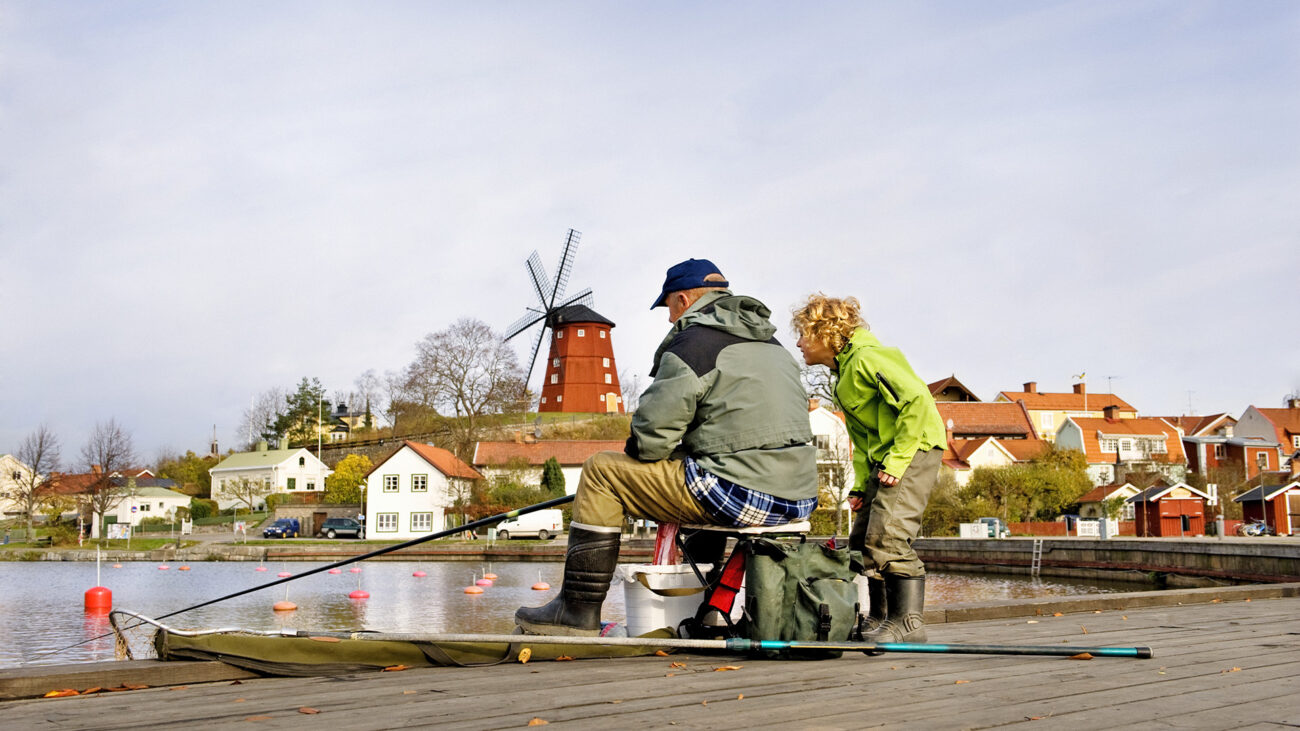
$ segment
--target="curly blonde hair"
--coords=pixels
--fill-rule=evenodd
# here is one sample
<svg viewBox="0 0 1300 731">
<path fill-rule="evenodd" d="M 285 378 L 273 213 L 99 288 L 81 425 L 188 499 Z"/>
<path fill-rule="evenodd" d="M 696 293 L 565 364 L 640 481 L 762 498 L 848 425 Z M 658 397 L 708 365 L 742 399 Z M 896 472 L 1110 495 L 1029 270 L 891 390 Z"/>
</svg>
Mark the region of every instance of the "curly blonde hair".
<svg viewBox="0 0 1300 731">
<path fill-rule="evenodd" d="M 861 316 L 859 302 L 855 297 L 839 298 L 829 297 L 819 292 L 808 297 L 806 304 L 792 309 L 792 327 L 800 335 L 823 343 L 835 353 L 841 352 L 856 328 L 870 328 Z"/>
</svg>

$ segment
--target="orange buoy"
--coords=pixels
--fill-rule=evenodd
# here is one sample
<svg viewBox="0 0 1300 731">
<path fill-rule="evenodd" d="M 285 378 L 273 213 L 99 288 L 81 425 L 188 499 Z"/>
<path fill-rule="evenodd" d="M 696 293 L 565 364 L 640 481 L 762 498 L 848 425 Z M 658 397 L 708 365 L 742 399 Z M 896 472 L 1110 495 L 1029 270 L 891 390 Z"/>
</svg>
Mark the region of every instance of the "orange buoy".
<svg viewBox="0 0 1300 731">
<path fill-rule="evenodd" d="M 427 576 L 426 572 L 416 570 L 418 571 L 413 572 L 412 576 L 415 577 L 425 577 Z"/>
<path fill-rule="evenodd" d="M 112 568 L 118 569 L 122 568 L 122 565 L 119 563 L 115 564 L 113 564 Z"/>
<path fill-rule="evenodd" d="M 485 573 L 483 578 L 495 581 L 498 577 L 496 574 L 492 573 Z"/>
<path fill-rule="evenodd" d="M 286 600 L 277 602 L 273 606 L 273 610 L 277 612 L 293 611 L 297 609 L 297 605 L 289 601 Z"/>
<path fill-rule="evenodd" d="M 109 612 L 112 608 L 112 593 L 110 589 L 102 586 L 95 586 L 85 592 L 84 601 L 84 606 L 87 611 L 98 612 Z"/>
<path fill-rule="evenodd" d="M 341 574 L 341 569 L 335 568 L 330 570 L 326 573 L 338 575 L 336 574 Z"/>
<path fill-rule="evenodd" d="M 370 598 L 370 594 L 364 590 L 358 589 L 348 594 L 349 598 L 354 599 L 366 599 Z"/>
<path fill-rule="evenodd" d="M 187 565 L 183 565 L 178 568 L 179 571 L 189 571 L 192 569 Z"/>
<path fill-rule="evenodd" d="M 531 590 L 543 591 L 550 590 L 550 585 L 545 582 L 538 582 L 531 586 Z"/>
</svg>

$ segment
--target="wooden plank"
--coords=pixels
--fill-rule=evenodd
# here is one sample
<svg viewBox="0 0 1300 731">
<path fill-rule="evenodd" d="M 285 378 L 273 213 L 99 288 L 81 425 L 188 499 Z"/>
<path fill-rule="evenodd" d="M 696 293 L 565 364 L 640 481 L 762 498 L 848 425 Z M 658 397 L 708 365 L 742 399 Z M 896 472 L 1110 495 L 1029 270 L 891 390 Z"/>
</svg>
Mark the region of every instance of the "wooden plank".
<svg viewBox="0 0 1300 731">
<path fill-rule="evenodd" d="M 63 689 L 75 689 L 82 690 L 95 687 L 119 687 L 125 684 L 155 686 L 254 678 L 255 674 L 215 661 L 198 661 L 163 663 L 151 660 L 122 661 L 122 662 L 25 667 L 0 671 L 0 700 L 39 697 L 52 690 Z"/>
</svg>

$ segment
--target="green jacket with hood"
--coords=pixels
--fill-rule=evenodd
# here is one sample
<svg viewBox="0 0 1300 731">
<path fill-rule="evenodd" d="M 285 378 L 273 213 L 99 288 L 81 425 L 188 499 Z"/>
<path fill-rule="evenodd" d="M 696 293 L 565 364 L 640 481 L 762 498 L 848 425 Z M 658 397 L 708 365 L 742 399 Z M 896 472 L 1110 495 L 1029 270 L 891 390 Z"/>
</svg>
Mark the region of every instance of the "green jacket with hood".
<svg viewBox="0 0 1300 731">
<path fill-rule="evenodd" d="M 755 299 L 722 289 L 706 293 L 679 318 L 655 354 L 652 384 L 643 392 L 633 418 L 626 453 L 644 462 L 691 456 L 706 471 L 747 488 L 792 501 L 817 496 L 816 450 L 812 442 L 807 396 L 800 378 L 800 369 L 789 352 L 775 340 L 768 308 Z"/>
<path fill-rule="evenodd" d="M 915 373 L 898 348 L 884 346 L 868 329 L 860 328 L 852 334 L 848 344 L 835 358 L 838 368 L 838 378 L 835 389 L 836 399 L 847 416 L 848 428 L 854 447 L 855 491 L 859 491 L 877 468 L 900 479 L 917 452 L 946 445 L 946 431 L 928 387 Z"/>
</svg>

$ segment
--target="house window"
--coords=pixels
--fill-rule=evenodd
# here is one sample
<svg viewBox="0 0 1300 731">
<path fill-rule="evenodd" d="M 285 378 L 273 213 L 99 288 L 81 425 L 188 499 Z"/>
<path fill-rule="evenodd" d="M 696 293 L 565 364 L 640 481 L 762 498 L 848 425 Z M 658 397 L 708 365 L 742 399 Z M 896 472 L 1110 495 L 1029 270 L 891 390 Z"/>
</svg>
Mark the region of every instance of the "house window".
<svg viewBox="0 0 1300 731">
<path fill-rule="evenodd" d="M 398 528 L 398 513 L 376 513 L 376 532 L 396 532 Z"/>
<path fill-rule="evenodd" d="M 584 337 L 585 335 L 585 330 L 583 329 L 578 329 L 577 332 L 577 336 L 580 337 Z"/>
<path fill-rule="evenodd" d="M 1050 413 L 1042 413 L 1040 416 L 1040 430 L 1044 432 L 1052 432 L 1054 425 L 1054 414 Z"/>
<path fill-rule="evenodd" d="M 382 491 L 388 493 L 394 493 L 399 491 L 399 475 L 384 475 Z"/>
<path fill-rule="evenodd" d="M 298 463 L 300 467 L 306 466 L 305 465 L 305 458 L 303 457 L 299 457 Z"/>
<path fill-rule="evenodd" d="M 554 373 L 551 376 L 551 384 L 555 384 L 558 383 L 558 374 Z"/>
<path fill-rule="evenodd" d="M 612 375 L 608 373 L 607 372 L 604 376 L 604 380 L 605 384 L 612 384 Z"/>
<path fill-rule="evenodd" d="M 542 397 L 540 401 L 540 403 L 544 404 L 547 403 L 547 399 L 546 397 Z"/>
<path fill-rule="evenodd" d="M 432 520 L 432 512 L 417 512 L 411 514 L 411 532 L 427 532 L 431 530 Z"/>
<path fill-rule="evenodd" d="M 1293 435 L 1293 447 L 1300 450 L 1300 435 Z M 15 473 L 15 479 L 17 479 L 17 473 Z"/>
<path fill-rule="evenodd" d="M 1262 451 L 1257 453 L 1256 459 L 1257 465 L 1260 470 L 1267 470 L 1269 467 L 1268 453 Z"/>
<path fill-rule="evenodd" d="M 1152 453 L 1161 454 L 1167 453 L 1167 448 L 1164 440 L 1152 440 Z"/>
<path fill-rule="evenodd" d="M 305 484 L 305 489 L 309 491 L 315 491 L 315 481 L 307 481 Z"/>
<path fill-rule="evenodd" d="M 17 482 L 21 481 L 22 477 L 21 472 L 15 470 L 11 475 L 13 482 Z M 1300 439 L 1298 436 L 1297 439 Z"/>
<path fill-rule="evenodd" d="M 416 474 L 411 476 L 412 486 L 412 492 L 427 492 L 428 486 L 428 478 L 427 474 Z"/>
<path fill-rule="evenodd" d="M 150 505 L 147 503 L 142 503 L 139 508 L 140 512 L 150 512 Z"/>
<path fill-rule="evenodd" d="M 815 435 L 814 437 L 815 445 L 818 450 L 829 450 L 830 446 L 830 439 L 829 435 Z"/>
<path fill-rule="evenodd" d="M 610 367 L 610 359 L 608 358 L 603 358 L 603 367 L 607 367 L 606 368 Z"/>
<path fill-rule="evenodd" d="M 296 489 L 296 478 L 288 477 L 286 483 L 286 488 L 291 491 Z"/>
<path fill-rule="evenodd" d="M 1123 452 L 1131 452 L 1134 448 L 1134 444 L 1132 439 L 1121 439 L 1120 442 L 1120 450 Z"/>
<path fill-rule="evenodd" d="M 600 333 L 600 337 L 601 339 L 605 339 L 607 335 L 605 331 L 601 330 Z"/>
<path fill-rule="evenodd" d="M 1222 444 L 1214 444 L 1214 456 L 1216 460 L 1226 460 L 1226 445 Z"/>
<path fill-rule="evenodd" d="M 558 358 L 554 358 L 552 362 L 554 367 L 559 367 L 560 363 L 560 359 Z"/>
<path fill-rule="evenodd" d="M 1135 514 L 1135 507 L 1133 503 L 1125 502 L 1121 508 L 1121 520 L 1129 521 L 1134 520 Z"/>
<path fill-rule="evenodd" d="M 556 333 L 556 338 L 558 339 L 562 339 L 564 335 L 564 333 L 565 332 L 561 331 Z"/>
<path fill-rule="evenodd" d="M 1103 453 L 1115 453 L 1118 449 L 1118 440 L 1111 438 L 1103 438 L 1100 442 L 1100 448 Z"/>
<path fill-rule="evenodd" d="M 563 402 L 562 401 L 563 397 L 561 396 L 563 395 L 557 395 L 557 403 Z"/>
</svg>

